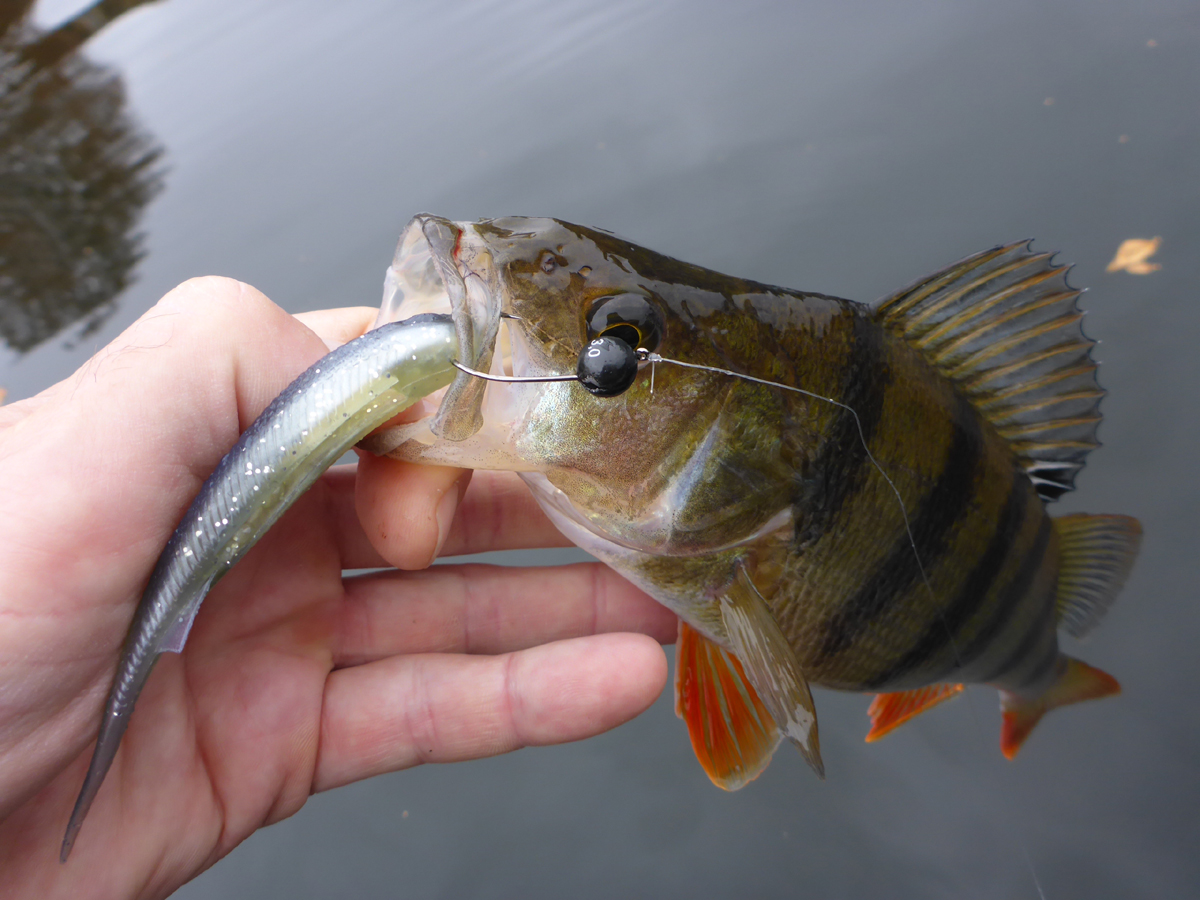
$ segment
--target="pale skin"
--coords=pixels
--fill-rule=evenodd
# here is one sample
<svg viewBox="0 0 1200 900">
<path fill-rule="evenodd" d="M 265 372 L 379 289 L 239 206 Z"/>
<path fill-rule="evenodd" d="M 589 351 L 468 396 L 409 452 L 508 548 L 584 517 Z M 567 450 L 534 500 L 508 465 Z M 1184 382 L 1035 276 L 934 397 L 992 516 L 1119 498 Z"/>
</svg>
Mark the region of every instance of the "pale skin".
<svg viewBox="0 0 1200 900">
<path fill-rule="evenodd" d="M 436 557 L 503 549 L 565 545 L 514 476 L 418 466 L 362 454 L 358 465 L 331 470 L 215 588 L 204 603 L 183 653 L 163 655 L 140 698 L 127 735 L 66 864 L 58 862 L 59 844 L 83 776 L 125 631 L 156 557 L 207 474 L 269 401 L 314 360 L 368 328 L 375 311 L 360 307 L 290 316 L 249 285 L 207 277 L 179 286 L 68 379 L 29 399 L 0 407 L 0 895 L 19 897 L 162 897 L 213 864 L 257 829 L 293 815 L 312 793 L 421 763 L 459 761 L 589 737 L 637 716 L 662 692 L 668 668 L 660 644 L 674 640 L 675 617 L 599 563 L 543 569 L 427 565 Z M 397 570 L 344 580 L 342 570 L 386 566 Z"/>
</svg>

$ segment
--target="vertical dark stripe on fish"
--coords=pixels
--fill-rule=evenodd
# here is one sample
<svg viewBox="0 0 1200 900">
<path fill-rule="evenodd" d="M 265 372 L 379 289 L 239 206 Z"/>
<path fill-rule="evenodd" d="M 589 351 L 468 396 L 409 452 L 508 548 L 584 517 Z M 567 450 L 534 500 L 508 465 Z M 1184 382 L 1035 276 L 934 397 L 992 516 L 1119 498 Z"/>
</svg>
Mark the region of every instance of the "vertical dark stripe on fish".
<svg viewBox="0 0 1200 900">
<path fill-rule="evenodd" d="M 1013 613 L 1028 593 L 1042 566 L 1051 535 L 1052 519 L 1042 511 L 1042 518 L 1032 546 L 1027 553 L 1019 570 L 1004 590 L 1003 594 L 990 616 L 987 624 L 959 654 L 964 667 L 981 657 L 1012 620 Z M 1040 618 L 1016 650 L 1006 658 L 1002 664 L 991 671 L 988 676 L 979 680 L 987 682 L 1017 664 L 1022 656 L 1030 650 L 1030 642 L 1036 638 L 1037 631 L 1042 625 Z"/>
<path fill-rule="evenodd" d="M 1017 646 L 1001 663 L 995 666 L 984 675 L 977 680 L 981 683 L 988 683 L 993 682 L 1019 667 L 1024 659 L 1035 649 L 1038 643 L 1043 637 L 1048 626 L 1047 622 L 1040 618 L 1029 623 L 1026 633 Z"/>
<path fill-rule="evenodd" d="M 1054 668 L 1060 656 L 1060 652 L 1057 643 L 1056 636 L 1052 635 L 1055 639 L 1048 641 L 1047 651 L 1043 656 L 1041 660 L 1024 678 L 1021 687 L 1029 687 L 1043 685 L 1047 689 L 1050 684 L 1044 684 L 1046 678 Z"/>
<path fill-rule="evenodd" d="M 1026 659 L 1034 650 L 1047 631 L 1054 628 L 1053 618 L 1047 615 L 1037 615 L 1027 622 L 1024 635 L 1013 650 L 1001 661 L 976 680 L 983 683 L 992 682 L 1019 668 Z"/>
<path fill-rule="evenodd" d="M 956 407 L 951 417 L 954 427 L 953 436 L 939 475 L 914 514 L 909 517 L 912 539 L 905 533 L 898 537 L 885 557 L 854 595 L 848 598 L 823 626 L 824 634 L 811 665 L 815 668 L 852 645 L 892 603 L 922 581 L 922 565 L 926 572 L 932 571 L 951 538 L 953 527 L 971 500 L 976 474 L 983 456 L 982 437 L 975 412 L 966 398 L 956 394 Z"/>
<path fill-rule="evenodd" d="M 905 655 L 871 680 L 867 687 L 875 688 L 929 664 L 951 646 L 957 658 L 963 648 L 956 646 L 955 636 L 979 610 L 1001 570 L 1024 521 L 1029 494 L 1027 475 L 1016 469 L 1012 483 L 989 544 L 953 599 Z"/>
<path fill-rule="evenodd" d="M 851 334 L 852 346 L 845 361 L 840 390 L 835 398 L 850 408 L 838 407 L 834 423 L 805 472 L 810 473 L 799 485 L 794 502 L 797 523 L 795 541 L 798 546 L 810 546 L 818 542 L 834 523 L 846 500 L 858 490 L 872 469 L 867 449 L 882 418 L 887 391 L 892 379 L 891 367 L 887 365 L 882 329 L 864 316 L 852 314 Z"/>
</svg>

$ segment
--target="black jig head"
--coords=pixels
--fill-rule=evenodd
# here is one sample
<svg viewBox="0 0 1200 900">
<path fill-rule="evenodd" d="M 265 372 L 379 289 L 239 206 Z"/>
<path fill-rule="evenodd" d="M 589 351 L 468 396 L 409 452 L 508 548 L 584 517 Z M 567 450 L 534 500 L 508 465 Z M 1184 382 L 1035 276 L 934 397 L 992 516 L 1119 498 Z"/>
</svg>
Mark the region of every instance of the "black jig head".
<svg viewBox="0 0 1200 900">
<path fill-rule="evenodd" d="M 638 373 L 638 358 L 633 348 L 626 342 L 618 338 L 603 336 L 594 339 L 586 345 L 579 358 L 576 374 L 581 385 L 593 395 L 601 397 L 612 397 L 624 393 L 632 384 Z"/>
</svg>

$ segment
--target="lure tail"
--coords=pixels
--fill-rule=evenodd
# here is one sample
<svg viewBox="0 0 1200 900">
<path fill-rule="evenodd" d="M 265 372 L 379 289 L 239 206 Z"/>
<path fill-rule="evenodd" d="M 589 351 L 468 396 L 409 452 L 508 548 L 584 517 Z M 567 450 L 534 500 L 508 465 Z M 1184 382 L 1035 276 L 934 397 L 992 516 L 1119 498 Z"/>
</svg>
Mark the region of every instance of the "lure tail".
<svg viewBox="0 0 1200 900">
<path fill-rule="evenodd" d="M 60 863 L 66 862 L 84 820 L 115 757 L 133 711 L 133 702 L 126 702 L 126 697 L 136 698 L 158 658 L 157 653 L 133 670 L 133 677 L 124 683 L 127 693 L 117 694 L 115 690 L 107 703 L 96 744 L 84 782 L 71 814 L 60 851 Z"/>
</svg>

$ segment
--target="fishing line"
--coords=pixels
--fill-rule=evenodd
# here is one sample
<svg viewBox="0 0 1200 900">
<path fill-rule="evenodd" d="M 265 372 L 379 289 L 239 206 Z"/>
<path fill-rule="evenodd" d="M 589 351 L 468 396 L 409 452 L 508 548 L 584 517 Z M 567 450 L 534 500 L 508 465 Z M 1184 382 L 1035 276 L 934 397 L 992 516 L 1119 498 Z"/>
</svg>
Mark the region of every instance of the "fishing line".
<svg viewBox="0 0 1200 900">
<path fill-rule="evenodd" d="M 748 381 L 795 392 L 811 398 L 826 402 L 845 410 L 853 416 L 863 449 L 867 457 L 895 495 L 903 518 L 908 539 L 925 588 L 936 605 L 936 597 L 919 554 L 904 502 L 894 483 L 869 449 L 858 413 L 849 405 L 822 395 L 789 385 L 717 367 L 685 362 L 663 357 L 656 353 L 638 349 L 638 356 L 652 364 L 660 362 L 692 369 L 716 372 Z M 1028 846 L 1018 830 L 1016 836 L 1031 878 L 1041 900 L 1047 900 L 1035 868 Z M 982 740 L 982 723 L 970 693 L 967 692 L 967 705 L 975 725 L 975 736 L 980 746 L 981 753 L 987 752 Z M 963 668 L 963 661 L 952 631 L 946 622 L 943 613 L 939 613 L 940 620 L 947 633 L 949 643 L 959 668 Z M 1005 803 L 1012 803 L 1011 799 L 1006 797 Z M 1009 807 L 1010 815 L 1015 812 Z"/>
<path fill-rule="evenodd" d="M 858 434 L 866 456 L 882 477 L 896 497 L 903 519 L 907 536 L 922 579 L 932 598 L 936 599 L 923 564 L 918 552 L 907 511 L 900 493 L 891 479 L 869 449 L 858 413 L 851 406 L 831 398 L 793 386 L 756 377 L 717 367 L 685 362 L 664 357 L 652 352 L 638 350 L 639 358 L 643 358 L 653 364 L 660 362 L 692 369 L 710 371 L 773 387 L 791 391 L 831 404 L 847 411 L 853 416 Z"/>
<path fill-rule="evenodd" d="M 790 385 L 761 378 L 719 367 L 686 362 L 665 357 L 644 348 L 639 348 L 634 352 L 639 360 L 651 364 L 651 394 L 653 390 L 655 366 L 658 362 L 684 368 L 715 373 L 793 392 L 846 410 L 853 418 L 865 455 L 886 483 L 896 498 L 903 520 L 907 537 L 924 586 L 936 607 L 936 596 L 917 547 L 906 507 L 898 488 L 871 451 L 866 440 L 860 417 L 855 408 L 833 398 Z M 544 383 L 578 381 L 579 377 L 574 374 L 542 376 L 505 376 L 479 372 L 452 359 L 452 366 L 466 373 L 490 381 L 505 383 Z M 1040 900 L 1047 900 L 1026 842 L 1018 829 L 1016 837 L 1028 870 Z M 969 691 L 967 695 L 967 705 L 975 725 L 975 737 L 980 745 L 981 753 L 987 752 L 982 740 L 982 723 Z M 963 660 L 952 631 L 944 619 L 944 611 L 940 611 L 939 616 L 958 667 L 963 669 Z M 1011 819 L 1015 821 L 1010 799 L 1001 791 Z"/>
<path fill-rule="evenodd" d="M 937 600 L 917 548 L 906 508 L 898 488 L 869 449 L 859 415 L 854 408 L 835 399 L 789 385 L 714 366 L 691 363 L 664 357 L 643 347 L 635 350 L 638 360 L 651 363 L 651 393 L 653 389 L 654 364 L 661 363 L 675 365 L 680 367 L 717 373 L 768 386 L 790 391 L 831 404 L 847 411 L 852 415 L 865 454 L 895 496 L 903 519 L 906 533 L 922 580 L 932 599 Z M 471 368 L 456 360 L 451 360 L 452 366 L 465 373 L 489 381 L 504 383 L 545 383 L 579 381 L 578 375 L 572 374 L 533 376 L 508 376 L 482 372 Z M 952 634 L 949 639 L 960 667 L 962 662 L 953 640 Z"/>
<path fill-rule="evenodd" d="M 908 539 L 925 588 L 936 605 L 936 597 L 919 554 L 904 502 L 894 483 L 869 449 L 858 413 L 849 405 L 822 395 L 789 385 L 717 367 L 684 362 L 663 357 L 656 353 L 638 349 L 638 357 L 653 364 L 659 362 L 680 366 L 686 368 L 716 372 L 744 380 L 795 392 L 811 398 L 826 402 L 845 410 L 853 416 L 863 449 L 867 457 L 895 495 L 903 518 Z M 1023 857 L 1040 900 L 1047 900 L 1035 867 L 1028 846 L 1018 830 L 1016 835 Z M 981 753 L 987 752 L 982 740 L 982 723 L 970 693 L 967 691 L 967 705 L 975 725 L 975 736 L 980 746 Z M 938 613 L 959 669 L 963 667 L 963 661 L 952 631 L 946 622 L 943 613 Z M 1006 797 L 1006 804 L 1013 801 Z M 1010 816 L 1015 812 L 1009 807 Z"/>
<path fill-rule="evenodd" d="M 885 481 L 895 496 L 902 515 L 908 539 L 923 582 L 931 597 L 936 599 L 924 566 L 918 552 L 907 511 L 900 493 L 894 483 L 869 449 L 858 412 L 850 406 L 837 400 L 793 386 L 756 377 L 717 367 L 691 363 L 664 357 L 640 347 L 636 352 L 638 359 L 651 364 L 652 386 L 655 363 L 664 363 L 697 370 L 708 371 L 794 392 L 831 404 L 847 411 L 853 416 L 858 434 L 866 456 Z M 504 383 L 546 383 L 580 381 L 577 374 L 533 376 L 508 376 L 482 372 L 471 368 L 456 360 L 450 360 L 453 366 L 464 373 L 489 381 Z"/>
</svg>

